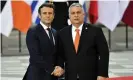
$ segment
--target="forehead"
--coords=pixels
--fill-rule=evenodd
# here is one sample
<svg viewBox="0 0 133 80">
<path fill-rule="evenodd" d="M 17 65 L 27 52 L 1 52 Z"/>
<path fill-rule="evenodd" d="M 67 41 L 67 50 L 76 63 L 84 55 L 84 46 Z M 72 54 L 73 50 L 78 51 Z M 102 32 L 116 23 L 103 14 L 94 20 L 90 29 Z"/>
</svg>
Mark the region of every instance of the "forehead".
<svg viewBox="0 0 133 80">
<path fill-rule="evenodd" d="M 73 6 L 70 8 L 70 12 L 82 11 L 82 8 L 78 6 Z"/>
<path fill-rule="evenodd" d="M 41 11 L 46 12 L 53 12 L 53 8 L 47 7 L 43 7 L 42 6 Z"/>
</svg>

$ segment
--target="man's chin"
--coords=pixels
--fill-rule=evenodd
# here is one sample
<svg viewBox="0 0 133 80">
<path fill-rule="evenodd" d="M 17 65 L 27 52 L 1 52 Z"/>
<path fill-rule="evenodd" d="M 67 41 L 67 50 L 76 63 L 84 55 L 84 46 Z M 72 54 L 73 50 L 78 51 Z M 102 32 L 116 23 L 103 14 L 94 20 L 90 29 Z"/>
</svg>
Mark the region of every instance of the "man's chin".
<svg viewBox="0 0 133 80">
<path fill-rule="evenodd" d="M 46 22 L 47 24 L 51 24 L 51 22 Z"/>
<path fill-rule="evenodd" d="M 79 24 L 79 22 L 75 22 L 75 24 Z"/>
<path fill-rule="evenodd" d="M 74 21 L 74 23 L 79 23 L 79 21 Z"/>
</svg>

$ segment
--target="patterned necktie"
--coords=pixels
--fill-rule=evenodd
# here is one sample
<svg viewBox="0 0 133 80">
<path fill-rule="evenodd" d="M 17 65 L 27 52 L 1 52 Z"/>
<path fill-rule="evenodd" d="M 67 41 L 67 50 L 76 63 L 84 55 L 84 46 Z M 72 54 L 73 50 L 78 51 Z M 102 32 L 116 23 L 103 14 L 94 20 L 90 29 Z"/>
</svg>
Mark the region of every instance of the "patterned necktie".
<svg viewBox="0 0 133 80">
<path fill-rule="evenodd" d="M 79 31 L 81 30 L 77 29 L 76 30 L 75 29 L 76 33 L 74 44 L 76 52 L 77 53 L 79 43 L 80 37 Z"/>
<path fill-rule="evenodd" d="M 52 44 L 54 44 L 53 39 L 52 32 L 50 28 L 47 28 L 47 29 L 49 33 L 49 37 Z"/>
</svg>

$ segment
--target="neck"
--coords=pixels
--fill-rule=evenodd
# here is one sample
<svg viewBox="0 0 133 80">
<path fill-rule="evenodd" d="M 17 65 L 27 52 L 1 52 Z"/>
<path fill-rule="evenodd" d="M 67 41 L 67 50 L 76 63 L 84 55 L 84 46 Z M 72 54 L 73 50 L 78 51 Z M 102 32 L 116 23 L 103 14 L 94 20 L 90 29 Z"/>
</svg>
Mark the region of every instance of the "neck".
<svg viewBox="0 0 133 80">
<path fill-rule="evenodd" d="M 71 24 L 73 25 L 77 28 L 79 28 L 81 24 Z"/>
<path fill-rule="evenodd" d="M 46 23 L 42 22 L 43 24 L 49 28 L 51 25 L 50 23 Z"/>
<path fill-rule="evenodd" d="M 45 25 L 49 28 L 51 24 L 46 24 L 45 22 L 44 26 Z"/>
</svg>

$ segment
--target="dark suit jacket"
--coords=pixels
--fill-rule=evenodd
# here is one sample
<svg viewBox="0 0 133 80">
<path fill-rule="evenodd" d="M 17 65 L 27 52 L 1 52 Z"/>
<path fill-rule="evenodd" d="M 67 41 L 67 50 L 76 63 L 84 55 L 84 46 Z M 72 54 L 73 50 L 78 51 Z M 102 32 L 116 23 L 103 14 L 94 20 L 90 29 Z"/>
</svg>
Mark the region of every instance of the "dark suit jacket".
<svg viewBox="0 0 133 80">
<path fill-rule="evenodd" d="M 62 63 L 65 62 L 65 79 L 68 80 L 77 80 L 77 75 L 79 78 L 79 80 L 96 80 L 97 76 L 109 77 L 108 76 L 108 72 L 109 56 L 109 52 L 107 43 L 104 35 L 101 28 L 96 27 L 92 25 L 84 23 L 83 26 L 80 38 L 80 40 L 77 54 L 76 55 L 75 49 L 73 44 L 72 35 L 72 26 L 70 26 L 66 27 L 59 32 L 58 37 L 58 55 L 60 55 L 61 58 L 62 56 Z"/>
<path fill-rule="evenodd" d="M 55 53 L 56 49 L 55 50 L 56 42 L 56 32 L 53 28 L 52 30 L 54 37 L 55 41 L 55 45 L 51 43 L 49 38 L 43 27 L 39 24 L 38 25 L 29 29 L 27 33 L 26 39 L 26 43 L 29 51 L 30 57 L 30 63 L 26 73 L 23 79 L 24 80 L 56 80 L 56 77 L 52 76 L 51 75 L 52 71 L 53 72 L 55 64 L 56 57 Z"/>
</svg>

